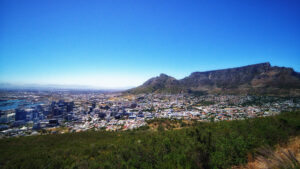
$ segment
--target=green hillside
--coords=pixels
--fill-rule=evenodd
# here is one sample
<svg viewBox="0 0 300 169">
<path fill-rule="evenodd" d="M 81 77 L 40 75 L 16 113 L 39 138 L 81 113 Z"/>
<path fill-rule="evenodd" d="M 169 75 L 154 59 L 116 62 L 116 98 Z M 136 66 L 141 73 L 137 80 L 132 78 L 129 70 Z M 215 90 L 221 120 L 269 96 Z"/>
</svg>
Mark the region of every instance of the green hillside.
<svg viewBox="0 0 300 169">
<path fill-rule="evenodd" d="M 300 111 L 295 112 L 287 112 L 277 116 L 226 122 L 226 121 L 211 123 L 196 123 L 192 126 L 181 129 L 173 130 L 164 130 L 162 127 L 159 131 L 141 130 L 121 132 L 90 132 L 73 133 L 57 135 L 32 136 L 28 137 L 3 139 L 0 140 L 0 168 L 26 168 L 30 169 L 41 168 L 51 168 L 55 169 L 62 168 L 165 168 L 227 168 L 231 166 L 246 163 L 248 157 L 254 154 L 258 148 L 267 145 L 273 146 L 278 143 L 285 143 L 289 137 L 300 134 Z"/>
</svg>

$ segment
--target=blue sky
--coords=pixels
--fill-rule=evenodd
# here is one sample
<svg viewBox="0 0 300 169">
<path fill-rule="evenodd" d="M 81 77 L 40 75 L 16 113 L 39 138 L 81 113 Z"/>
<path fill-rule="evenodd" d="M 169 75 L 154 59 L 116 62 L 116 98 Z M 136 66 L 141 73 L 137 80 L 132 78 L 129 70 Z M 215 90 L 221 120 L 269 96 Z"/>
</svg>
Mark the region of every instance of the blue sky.
<svg viewBox="0 0 300 169">
<path fill-rule="evenodd" d="M 149 78 L 164 73 L 180 79 L 195 71 L 203 71 L 240 66 L 268 61 L 273 65 L 291 67 L 300 72 L 300 0 L 278 0 L 218 0 L 184 0 L 180 1 L 172 0 L 83 0 L 0 0 L 0 83 L 29 84 L 48 84 L 85 85 L 109 88 L 114 88 L 140 85 Z"/>
</svg>

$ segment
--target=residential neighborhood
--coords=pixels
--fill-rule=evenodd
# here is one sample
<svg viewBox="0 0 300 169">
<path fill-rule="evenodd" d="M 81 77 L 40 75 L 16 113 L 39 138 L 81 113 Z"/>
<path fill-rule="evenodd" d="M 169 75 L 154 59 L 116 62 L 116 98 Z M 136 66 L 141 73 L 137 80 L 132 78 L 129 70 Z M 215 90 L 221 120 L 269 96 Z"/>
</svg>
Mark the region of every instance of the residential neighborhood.
<svg viewBox="0 0 300 169">
<path fill-rule="evenodd" d="M 81 91 L 65 90 L 43 91 L 21 91 L 1 91 L 0 104 L 0 138 L 25 136 L 45 134 L 52 134 L 93 130 L 120 131 L 136 129 L 148 125 L 148 121 L 152 119 L 159 119 L 190 120 L 202 122 L 215 122 L 225 120 L 240 120 L 249 118 L 270 116 L 278 114 L 284 111 L 291 111 L 300 108 L 300 99 L 295 97 L 250 96 L 224 95 L 203 95 L 197 96 L 189 94 L 136 94 L 138 95 L 119 93 L 109 93 L 98 91 Z"/>
</svg>

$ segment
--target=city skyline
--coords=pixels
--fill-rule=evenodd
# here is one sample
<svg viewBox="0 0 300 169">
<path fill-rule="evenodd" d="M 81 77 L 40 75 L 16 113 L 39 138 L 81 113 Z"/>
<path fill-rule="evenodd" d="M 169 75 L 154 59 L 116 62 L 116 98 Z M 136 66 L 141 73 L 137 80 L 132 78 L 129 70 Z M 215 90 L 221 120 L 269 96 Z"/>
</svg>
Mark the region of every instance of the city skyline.
<svg viewBox="0 0 300 169">
<path fill-rule="evenodd" d="M 292 67 L 295 71 L 300 72 L 300 44 L 299 1 L 242 1 L 180 1 L 176 2 L 170 1 L 92 1 L 82 2 L 60 1 L 10 1 L 2 0 L 0 6 L 0 83 L 25 84 L 36 84 L 45 85 L 49 84 L 64 85 L 92 86 L 102 88 L 126 88 L 138 86 L 150 78 L 164 73 L 179 79 L 183 78 L 196 71 L 205 71 L 236 67 L 265 62 L 269 62 L 273 65 L 278 66 Z"/>
</svg>

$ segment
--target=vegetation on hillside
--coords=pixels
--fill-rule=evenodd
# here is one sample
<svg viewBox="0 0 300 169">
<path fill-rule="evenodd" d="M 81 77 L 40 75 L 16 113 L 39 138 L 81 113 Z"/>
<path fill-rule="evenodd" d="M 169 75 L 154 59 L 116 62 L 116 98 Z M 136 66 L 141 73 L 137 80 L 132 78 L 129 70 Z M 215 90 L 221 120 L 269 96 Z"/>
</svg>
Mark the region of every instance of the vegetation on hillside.
<svg viewBox="0 0 300 169">
<path fill-rule="evenodd" d="M 283 144 L 287 142 L 290 136 L 300 135 L 300 111 L 294 112 L 286 112 L 276 116 L 235 121 L 225 121 L 210 123 L 194 123 L 188 127 L 184 127 L 178 130 L 172 128 L 165 130 L 162 124 L 156 132 L 147 128 L 131 131 L 117 132 L 93 131 L 77 133 L 71 133 L 56 135 L 33 136 L 27 137 L 4 139 L 0 140 L 0 168 L 56 168 L 147 168 L 228 168 L 246 163 L 249 156 L 256 154 L 260 147 L 269 146 L 273 146 L 279 143 Z"/>
<path fill-rule="evenodd" d="M 267 169 L 265 168 L 272 169 L 299 169 L 300 167 L 300 136 L 295 136 L 297 137 L 292 137 L 287 144 L 279 144 L 275 146 L 275 149 L 271 147 L 267 146 L 268 147 L 261 147 L 257 152 L 256 156 L 254 160 L 252 160 L 245 165 L 238 166 L 234 166 L 233 169 Z"/>
</svg>

